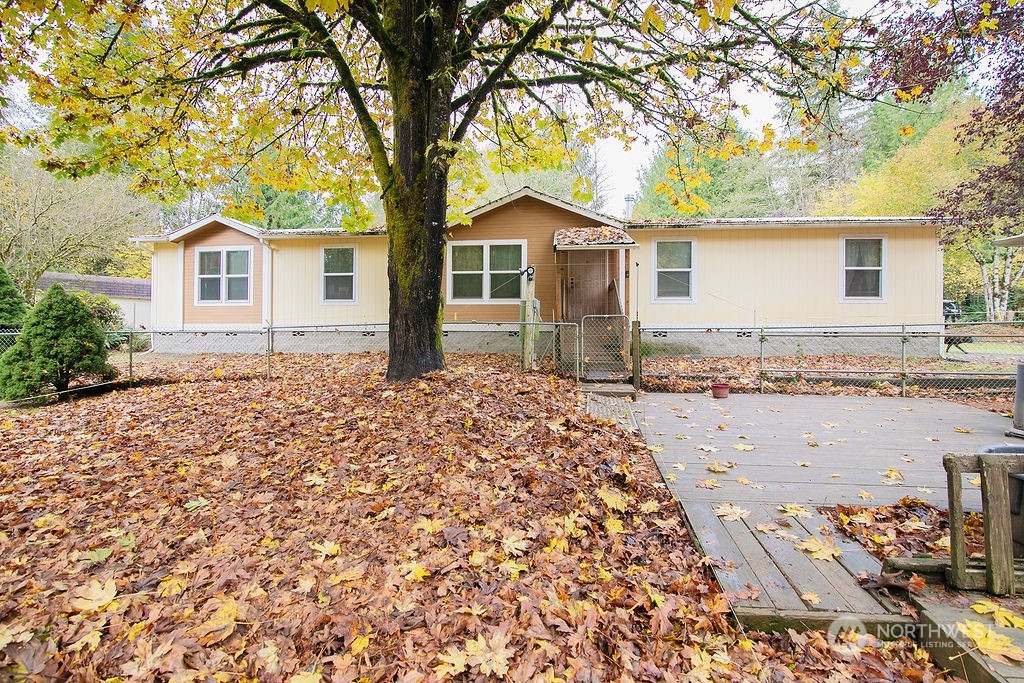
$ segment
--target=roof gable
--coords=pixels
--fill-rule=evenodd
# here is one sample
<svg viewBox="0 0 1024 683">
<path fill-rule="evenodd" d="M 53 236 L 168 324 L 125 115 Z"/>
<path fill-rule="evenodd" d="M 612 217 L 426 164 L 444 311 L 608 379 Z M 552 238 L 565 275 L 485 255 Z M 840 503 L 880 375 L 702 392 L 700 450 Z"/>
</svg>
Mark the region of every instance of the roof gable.
<svg viewBox="0 0 1024 683">
<path fill-rule="evenodd" d="M 622 222 L 618 219 L 575 205 L 529 187 L 525 185 L 522 189 L 482 205 L 471 210 L 466 214 L 469 218 L 474 219 L 480 216 L 513 203 L 518 200 L 525 198 L 531 198 L 547 204 L 552 205 L 579 216 L 585 220 L 578 222 L 582 224 L 604 225 L 618 228 L 622 228 Z"/>
<path fill-rule="evenodd" d="M 218 214 L 214 214 L 162 235 L 147 235 L 134 238 L 136 243 L 151 242 L 177 242 L 193 234 L 218 224 L 233 229 L 256 239 L 261 239 L 267 235 L 267 231 L 247 223 Z"/>
</svg>

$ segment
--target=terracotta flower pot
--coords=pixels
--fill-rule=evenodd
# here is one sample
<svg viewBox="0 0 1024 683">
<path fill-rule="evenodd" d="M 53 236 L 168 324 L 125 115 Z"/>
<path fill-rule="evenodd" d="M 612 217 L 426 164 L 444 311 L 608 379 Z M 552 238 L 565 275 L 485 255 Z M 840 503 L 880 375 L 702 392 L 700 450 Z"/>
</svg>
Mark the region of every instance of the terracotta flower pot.
<svg viewBox="0 0 1024 683">
<path fill-rule="evenodd" d="M 727 398 L 729 395 L 730 387 L 728 383 L 721 382 L 717 382 L 711 384 L 712 398 Z"/>
</svg>

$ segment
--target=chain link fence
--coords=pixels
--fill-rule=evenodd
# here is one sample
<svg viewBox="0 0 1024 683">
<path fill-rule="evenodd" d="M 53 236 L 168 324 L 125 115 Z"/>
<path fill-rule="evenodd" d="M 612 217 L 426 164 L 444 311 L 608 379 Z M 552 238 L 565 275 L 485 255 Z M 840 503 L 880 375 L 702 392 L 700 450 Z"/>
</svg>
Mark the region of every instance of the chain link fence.
<svg viewBox="0 0 1024 683">
<path fill-rule="evenodd" d="M 724 327 L 639 326 L 639 344 L 632 345 L 622 316 L 592 316 L 581 326 L 572 323 L 454 322 L 443 325 L 443 346 L 448 353 L 508 354 L 520 357 L 522 367 L 585 379 L 628 381 L 633 370 L 632 355 L 639 349 L 642 387 L 651 391 L 704 392 L 712 382 L 727 381 L 737 391 L 788 392 L 836 387 L 840 391 L 859 389 L 892 395 L 917 396 L 958 393 L 1013 395 L 1017 363 L 1024 360 L 1024 322 L 994 323 L 962 322 L 928 326 Z M 281 354 L 388 353 L 388 325 L 374 324 L 264 328 L 247 330 L 159 331 L 124 330 L 107 334 L 112 361 L 120 368 L 119 382 L 135 383 L 141 353 L 145 359 L 186 359 L 200 355 L 251 355 L 263 366 L 267 377 L 274 376 L 274 358 Z M 12 346 L 18 333 L 0 329 L 0 353 Z"/>
<path fill-rule="evenodd" d="M 762 392 L 791 391 L 798 385 L 858 386 L 906 396 L 928 391 L 1010 393 L 1014 390 L 1017 362 L 1024 360 L 1024 326 L 1020 323 L 987 323 L 967 322 L 938 325 L 713 328 L 639 327 L 644 386 L 652 390 L 703 391 L 714 381 L 731 381 L 739 389 Z"/>
<path fill-rule="evenodd" d="M 191 331 L 158 331 L 126 330 L 107 332 L 107 342 L 111 363 L 119 368 L 119 378 L 113 382 L 85 379 L 67 393 L 76 394 L 118 383 L 129 384 L 150 379 L 150 373 L 139 373 L 140 366 L 155 363 L 231 355 L 261 359 L 259 373 L 269 378 L 275 376 L 275 359 L 285 354 L 323 354 L 388 353 L 388 324 L 361 324 L 356 325 L 307 326 Z M 535 323 L 501 322 L 497 323 L 453 322 L 443 325 L 443 346 L 446 353 L 500 354 L 518 356 L 522 369 L 532 369 L 578 378 L 580 373 L 579 325 L 568 323 Z M 18 332 L 0 330 L 0 353 L 14 345 Z M 49 394 L 25 399 L 26 404 L 58 395 Z M 257 365 L 250 362 L 250 371 Z"/>
</svg>

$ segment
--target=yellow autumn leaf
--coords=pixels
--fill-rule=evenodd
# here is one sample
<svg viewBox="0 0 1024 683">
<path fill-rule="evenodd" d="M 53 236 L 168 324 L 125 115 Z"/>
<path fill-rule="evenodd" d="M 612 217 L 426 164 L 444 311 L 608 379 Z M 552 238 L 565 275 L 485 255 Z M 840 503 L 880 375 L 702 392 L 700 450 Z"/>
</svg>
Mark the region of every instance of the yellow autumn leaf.
<svg viewBox="0 0 1024 683">
<path fill-rule="evenodd" d="M 1019 662 L 1024 661 L 1024 651 L 1013 643 L 1012 639 L 996 632 L 979 622 L 971 620 L 967 620 L 963 622 L 957 622 L 958 630 L 975 644 L 976 649 L 984 655 L 1004 664 L 1009 664 L 1013 661 Z"/>
<path fill-rule="evenodd" d="M 322 679 L 322 675 L 321 672 L 301 672 L 291 676 L 288 680 L 288 683 L 321 683 Z"/>
<path fill-rule="evenodd" d="M 590 61 L 594 58 L 595 52 L 593 44 L 593 36 L 589 36 L 586 40 L 580 56 L 581 61 Z"/>
<path fill-rule="evenodd" d="M 812 517 L 812 512 L 802 505 L 798 504 L 786 504 L 784 505 L 779 505 L 777 509 L 781 512 L 782 515 L 797 518 L 803 518 Z"/>
<path fill-rule="evenodd" d="M 443 530 L 447 525 L 447 521 L 438 519 L 437 520 L 424 517 L 420 517 L 412 528 L 414 531 L 421 530 L 429 534 L 436 533 Z"/>
<path fill-rule="evenodd" d="M 407 581 L 421 582 L 431 575 L 431 571 L 418 563 L 414 563 L 409 566 L 409 570 L 404 577 Z"/>
<path fill-rule="evenodd" d="M 971 605 L 971 609 L 980 614 L 987 614 L 991 615 L 997 625 L 1005 627 L 1020 629 L 1024 629 L 1024 619 L 1010 611 L 986 599 L 982 599 Z"/>
<path fill-rule="evenodd" d="M 446 651 L 437 655 L 437 659 L 442 663 L 434 667 L 435 674 L 441 678 L 453 677 L 467 670 L 468 666 L 468 656 L 466 652 L 462 651 L 456 646 L 450 645 Z"/>
<path fill-rule="evenodd" d="M 212 598 L 219 604 L 214 614 L 206 621 L 190 630 L 190 634 L 202 645 L 211 645 L 227 639 L 234 631 L 238 614 L 238 603 L 228 595 L 221 598 Z"/>
<path fill-rule="evenodd" d="M 82 612 L 100 610 L 114 600 L 117 593 L 116 585 L 112 578 L 101 584 L 97 579 L 91 578 L 88 583 L 72 591 L 70 605 L 75 611 Z"/>
<path fill-rule="evenodd" d="M 712 512 L 725 521 L 740 521 L 746 518 L 750 515 L 750 510 L 742 508 L 731 503 L 726 503 L 722 505 L 713 507 Z"/>
<path fill-rule="evenodd" d="M 698 19 L 698 30 L 705 33 L 712 25 L 711 15 L 706 8 L 701 8 L 696 12 Z"/>
<path fill-rule="evenodd" d="M 345 581 L 346 582 L 354 581 L 364 576 L 366 569 L 365 565 L 356 565 L 358 566 L 349 567 L 334 575 L 332 575 L 337 577 L 337 582 Z"/>
<path fill-rule="evenodd" d="M 606 520 L 604 525 L 606 530 L 610 533 L 619 534 L 626 532 L 624 526 L 621 520 L 617 518 L 611 517 Z"/>
<path fill-rule="evenodd" d="M 735 444 L 731 447 L 735 450 L 740 451 L 752 451 L 756 449 L 756 446 L 751 444 Z"/>
<path fill-rule="evenodd" d="M 315 543 L 310 543 L 310 548 L 327 556 L 335 556 L 339 554 L 341 550 L 341 546 L 337 543 L 333 541 L 326 540 L 321 543 L 313 542 Z"/>
<path fill-rule="evenodd" d="M 831 561 L 838 557 L 841 553 L 841 549 L 835 546 L 832 540 L 827 538 L 823 539 L 817 536 L 813 536 L 806 540 L 795 544 L 796 548 L 809 554 L 815 559 Z"/>
<path fill-rule="evenodd" d="M 625 512 L 628 506 L 627 501 L 619 491 L 611 488 L 606 485 L 602 485 L 597 491 L 597 495 L 609 509 L 618 511 Z"/>
<path fill-rule="evenodd" d="M 184 579 L 175 575 L 170 575 L 161 579 L 157 588 L 157 593 L 159 597 L 169 597 L 181 594 L 186 587 L 186 583 Z"/>
<path fill-rule="evenodd" d="M 909 137 L 913 136 L 915 132 L 915 128 L 911 125 L 907 125 L 899 128 L 898 132 L 900 137 Z"/>
<path fill-rule="evenodd" d="M 658 7 L 655 3 L 651 3 L 645 11 L 643 17 L 640 28 L 642 33 L 648 33 L 653 29 L 660 32 L 665 32 L 665 25 L 663 20 L 658 11 Z"/>
<path fill-rule="evenodd" d="M 742 485 L 749 485 L 753 482 L 752 481 L 745 477 L 740 477 L 736 478 L 736 482 Z"/>
<path fill-rule="evenodd" d="M 873 494 L 866 490 L 861 490 L 858 495 L 860 499 L 865 500 L 873 500 L 874 498 Z"/>
<path fill-rule="evenodd" d="M 644 502 L 640 506 L 640 511 L 646 513 L 650 513 L 658 511 L 660 508 L 660 504 L 656 501 L 652 500 Z"/>
<path fill-rule="evenodd" d="M 68 647 L 68 651 L 77 652 L 84 650 L 86 652 L 97 647 L 102 636 L 102 632 L 98 630 L 92 630 L 83 636 L 73 644 Z"/>
<path fill-rule="evenodd" d="M 371 640 L 374 636 L 373 632 L 369 632 L 353 639 L 351 646 L 351 651 L 353 655 L 357 655 L 363 652 L 368 646 Z"/>
<path fill-rule="evenodd" d="M 801 599 L 808 603 L 812 605 L 816 605 L 820 604 L 821 600 L 817 593 L 812 592 L 808 592 L 801 595 Z"/>
<path fill-rule="evenodd" d="M 509 670 L 509 661 L 515 653 L 514 649 L 506 647 L 508 642 L 507 634 L 495 633 L 488 639 L 482 634 L 478 634 L 476 638 L 468 640 L 465 645 L 465 650 L 468 657 L 468 664 L 479 667 L 481 674 L 495 678 L 503 677 Z"/>
<path fill-rule="evenodd" d="M 958 426 L 954 428 L 954 431 L 958 433 L 972 433 L 972 428 L 968 427 L 962 427 Z"/>
</svg>

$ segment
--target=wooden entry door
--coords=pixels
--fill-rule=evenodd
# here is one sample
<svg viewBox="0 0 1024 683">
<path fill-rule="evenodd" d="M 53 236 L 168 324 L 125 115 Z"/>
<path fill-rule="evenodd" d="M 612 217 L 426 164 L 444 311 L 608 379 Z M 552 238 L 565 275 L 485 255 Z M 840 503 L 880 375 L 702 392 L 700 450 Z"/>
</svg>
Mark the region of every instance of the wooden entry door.
<svg viewBox="0 0 1024 683">
<path fill-rule="evenodd" d="M 614 252 L 607 250 L 580 250 L 567 252 L 567 264 L 563 282 L 564 302 L 564 321 L 579 323 L 584 315 L 607 315 L 621 312 L 609 310 L 609 301 L 614 292 L 609 294 Z"/>
</svg>

